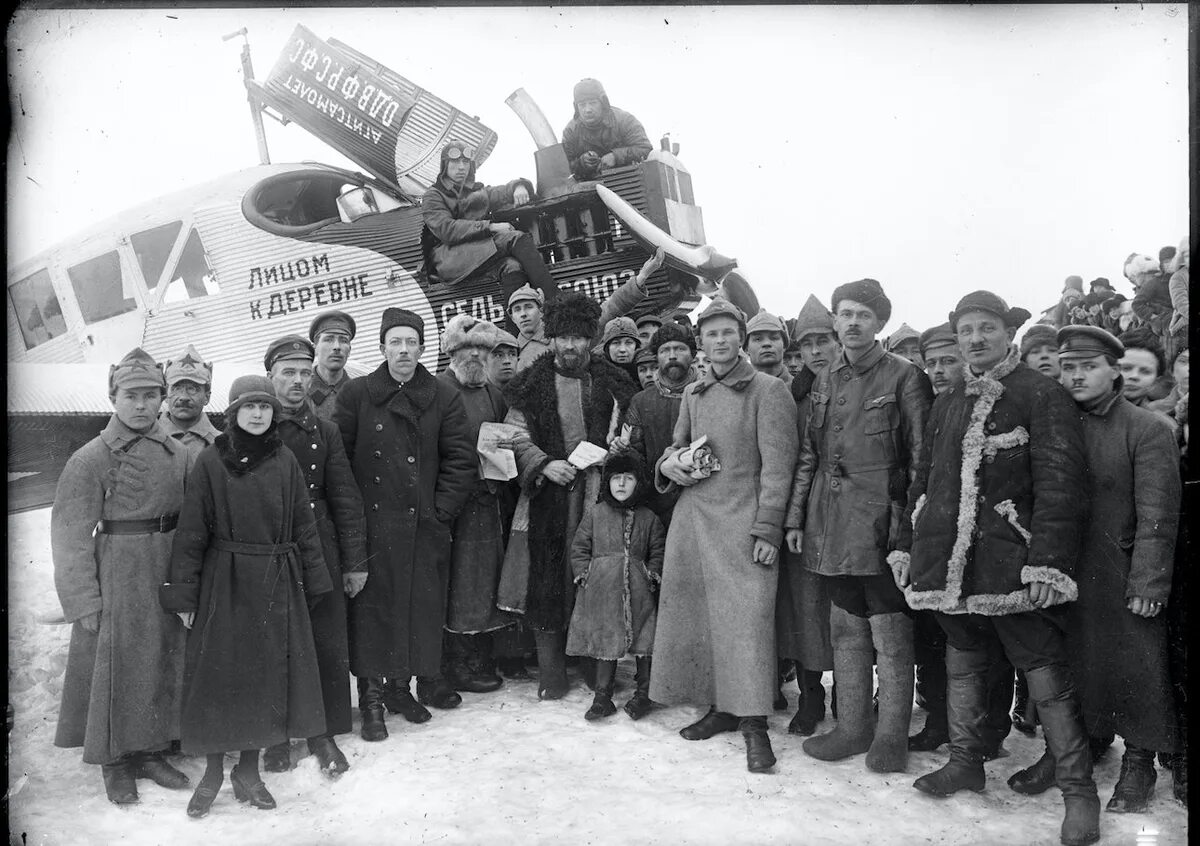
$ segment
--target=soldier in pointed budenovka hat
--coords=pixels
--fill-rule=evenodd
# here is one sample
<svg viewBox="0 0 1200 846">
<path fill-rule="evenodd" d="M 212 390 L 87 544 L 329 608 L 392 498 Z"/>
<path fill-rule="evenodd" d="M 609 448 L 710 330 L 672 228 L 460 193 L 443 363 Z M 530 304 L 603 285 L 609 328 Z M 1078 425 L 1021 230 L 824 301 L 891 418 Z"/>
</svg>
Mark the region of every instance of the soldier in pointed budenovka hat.
<svg viewBox="0 0 1200 846">
<path fill-rule="evenodd" d="M 213 364 L 204 361 L 196 347 L 189 344 L 181 356 L 166 362 L 165 375 L 167 390 L 165 407 L 159 416 L 159 422 L 167 434 L 185 446 L 192 455 L 193 461 L 202 449 L 215 441 L 219 431 L 212 423 L 204 409 L 211 399 Z"/>
<path fill-rule="evenodd" d="M 365 526 L 361 496 L 348 461 L 337 424 L 318 417 L 309 398 L 309 385 L 314 376 L 314 345 L 301 335 L 286 335 L 275 340 L 268 347 L 263 361 L 280 404 L 277 429 L 280 440 L 299 460 L 309 501 L 320 537 L 325 566 L 335 590 L 310 613 L 326 721 L 325 732 L 307 738 L 308 751 L 316 756 L 321 773 L 334 778 L 350 767 L 335 741 L 335 735 L 351 732 L 351 705 L 349 693 L 348 640 L 346 619 L 347 597 L 354 597 L 367 581 Z M 266 749 L 263 758 L 264 768 L 271 773 L 290 769 L 290 743 L 286 740 Z"/>
<path fill-rule="evenodd" d="M 900 327 L 885 339 L 884 344 L 888 352 L 898 355 L 911 361 L 919 367 L 924 367 L 919 340 L 920 334 L 906 323 L 902 323 Z"/>
<path fill-rule="evenodd" d="M 184 629 L 174 616 L 161 613 L 154 590 L 167 578 L 169 559 L 189 465 L 188 452 L 165 433 L 155 420 L 166 385 L 161 367 L 141 349 L 135 349 L 109 370 L 109 393 L 115 412 L 102 432 L 70 457 L 59 479 L 51 519 L 51 542 L 56 587 L 66 620 L 73 625 L 55 742 L 56 747 L 83 747 L 83 762 L 101 765 L 108 799 L 120 805 L 138 801 L 135 778 L 150 778 L 166 788 L 187 788 L 188 778 L 165 761 L 163 756 L 180 736 L 179 714 Z"/>
</svg>

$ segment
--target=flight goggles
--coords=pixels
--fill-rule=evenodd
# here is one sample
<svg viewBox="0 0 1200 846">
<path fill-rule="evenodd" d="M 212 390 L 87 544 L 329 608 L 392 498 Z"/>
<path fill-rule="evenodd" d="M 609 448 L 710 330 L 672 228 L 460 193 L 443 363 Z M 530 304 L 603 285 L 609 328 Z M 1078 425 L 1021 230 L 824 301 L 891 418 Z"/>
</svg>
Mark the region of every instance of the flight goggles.
<svg viewBox="0 0 1200 846">
<path fill-rule="evenodd" d="M 444 155 L 445 160 L 456 160 L 462 158 L 470 161 L 474 161 L 476 151 L 472 146 L 452 146 L 447 149 Z"/>
</svg>

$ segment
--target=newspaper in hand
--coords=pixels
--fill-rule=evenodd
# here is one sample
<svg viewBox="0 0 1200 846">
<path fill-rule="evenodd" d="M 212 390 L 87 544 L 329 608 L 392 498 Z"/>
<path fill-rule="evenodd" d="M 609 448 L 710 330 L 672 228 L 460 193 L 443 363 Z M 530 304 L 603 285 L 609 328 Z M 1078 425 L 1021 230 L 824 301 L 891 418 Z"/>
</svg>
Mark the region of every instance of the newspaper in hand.
<svg viewBox="0 0 1200 846">
<path fill-rule="evenodd" d="M 588 441 L 581 441 L 568 458 L 568 463 L 580 470 L 585 470 L 595 465 L 603 463 L 608 454 L 607 450 Z"/>
<path fill-rule="evenodd" d="M 480 478 L 501 481 L 508 481 L 517 477 L 518 473 L 514 453 L 511 448 L 497 446 L 499 442 L 508 442 L 520 432 L 519 428 L 510 424 L 491 422 L 483 422 L 480 427 L 477 443 L 480 469 Z"/>
</svg>

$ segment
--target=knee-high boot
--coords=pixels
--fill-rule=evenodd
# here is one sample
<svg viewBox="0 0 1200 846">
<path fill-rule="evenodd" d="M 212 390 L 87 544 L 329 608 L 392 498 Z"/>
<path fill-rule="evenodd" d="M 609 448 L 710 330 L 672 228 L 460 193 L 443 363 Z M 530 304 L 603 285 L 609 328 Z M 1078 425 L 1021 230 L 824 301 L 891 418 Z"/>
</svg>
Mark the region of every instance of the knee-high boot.
<svg viewBox="0 0 1200 846">
<path fill-rule="evenodd" d="M 653 703 L 649 696 L 649 692 L 651 668 L 651 656 L 638 656 L 634 659 L 636 663 L 635 682 L 636 688 L 634 693 L 624 706 L 624 710 L 632 720 L 639 720 L 652 709 Z"/>
<path fill-rule="evenodd" d="M 871 712 L 872 678 L 872 645 L 870 625 L 866 618 L 857 617 L 834 605 L 830 612 L 831 637 L 833 642 L 835 673 L 839 691 L 838 720 L 834 731 L 806 739 L 802 745 L 805 753 L 820 760 L 833 761 L 863 753 L 870 748 L 874 734 L 873 716 Z"/>
<path fill-rule="evenodd" d="M 539 686 L 538 695 L 540 699 L 547 700 L 561 699 L 569 690 L 565 662 L 565 638 L 562 632 L 539 631 L 535 631 L 539 672 Z"/>
<path fill-rule="evenodd" d="M 986 782 L 983 766 L 983 724 L 986 714 L 986 672 L 989 665 L 989 657 L 986 650 L 960 650 L 947 643 L 946 658 L 948 680 L 947 717 L 950 742 L 950 759 L 943 767 L 916 780 L 913 787 L 935 796 L 948 796 L 962 789 L 982 791 Z"/>
<path fill-rule="evenodd" d="M 1100 805 L 1096 786 L 1092 777 L 1092 761 L 1078 697 L 1068 668 L 1063 664 L 1054 664 L 1025 671 L 1030 697 L 1035 703 L 1048 747 L 1056 762 L 1056 781 L 1064 796 L 1065 812 L 1060 838 L 1064 846 L 1083 846 L 1099 840 L 1099 819 Z"/>
<path fill-rule="evenodd" d="M 877 670 L 879 678 L 879 714 L 872 742 L 866 756 L 866 766 L 874 772 L 904 772 L 907 763 L 908 733 L 912 712 L 914 673 L 913 630 L 911 617 L 903 613 L 877 614 L 869 618 L 872 638 L 877 654 Z"/>
</svg>

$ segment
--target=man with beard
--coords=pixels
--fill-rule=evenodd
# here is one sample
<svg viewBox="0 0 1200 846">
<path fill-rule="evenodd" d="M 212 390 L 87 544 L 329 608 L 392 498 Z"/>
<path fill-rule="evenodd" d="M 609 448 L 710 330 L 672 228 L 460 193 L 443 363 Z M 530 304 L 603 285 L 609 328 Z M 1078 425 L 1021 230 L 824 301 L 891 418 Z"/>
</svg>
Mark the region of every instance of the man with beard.
<svg viewBox="0 0 1200 846">
<path fill-rule="evenodd" d="M 341 311 L 333 310 L 318 315 L 311 323 L 309 329 L 309 339 L 314 346 L 316 357 L 309 393 L 314 413 L 321 420 L 332 422 L 336 404 L 336 395 L 349 381 L 345 369 L 351 350 L 351 343 L 356 333 L 356 323 L 350 315 Z"/>
<path fill-rule="evenodd" d="M 487 366 L 489 379 L 496 387 L 503 389 L 516 373 L 519 354 L 518 339 L 513 335 L 500 327 L 496 327 L 495 340 Z"/>
<path fill-rule="evenodd" d="M 820 760 L 835 761 L 865 752 L 867 768 L 875 772 L 901 772 L 906 768 L 914 673 L 912 624 L 903 596 L 888 567 L 887 555 L 912 527 L 900 521 L 915 463 L 923 448 L 924 423 L 933 397 L 927 377 L 907 360 L 886 352 L 874 338 L 891 315 L 891 303 L 876 279 L 864 279 L 839 286 L 832 295 L 834 325 L 844 350 L 818 378 L 810 394 L 812 409 L 801 450 L 788 518 L 789 549 L 800 551 L 805 568 L 821 575 L 831 598 L 831 633 L 838 690 L 838 725 L 833 731 L 804 741 L 804 752 Z M 872 650 L 878 659 L 879 713 L 877 724 L 872 726 Z"/>
<path fill-rule="evenodd" d="M 662 492 L 678 486 L 681 490 L 667 539 L 655 644 L 655 665 L 650 694 L 656 702 L 710 705 L 707 714 L 679 732 L 686 740 L 706 740 L 719 733 L 740 730 L 744 735 L 749 772 L 768 772 L 776 762 L 767 732 L 767 718 L 776 693 L 775 598 L 778 576 L 776 563 L 795 458 L 795 405 L 782 381 L 757 371 L 741 352 L 747 329 L 741 310 L 719 297 L 702 312 L 697 323 L 713 368 L 704 379 L 685 388 L 673 440 L 656 467 L 656 485 Z M 721 468 L 705 477 L 691 455 L 690 444 L 702 436 Z"/>
<path fill-rule="evenodd" d="M 478 459 L 460 393 L 431 374 L 418 362 L 424 351 L 424 320 L 413 311 L 392 307 L 382 313 L 379 350 L 385 359 L 373 373 L 352 380 L 338 396 L 335 418 L 363 500 L 367 525 L 368 583 L 350 603 L 349 624 L 351 671 L 357 677 L 363 737 L 367 740 L 385 740 L 384 707 L 414 723 L 430 719 L 424 704 L 443 709 L 457 707 L 462 698 L 441 677 L 442 632 L 446 617 L 452 522 L 466 502 L 478 479 Z M 411 696 L 411 676 L 417 675 L 417 701 Z"/>
<path fill-rule="evenodd" d="M 1027 329 L 1020 344 L 1020 353 L 1022 361 L 1030 368 L 1054 380 L 1059 380 L 1060 370 L 1058 348 L 1056 337 L 1057 331 L 1054 327 L 1046 324 L 1036 324 Z"/>
<path fill-rule="evenodd" d="M 946 636 L 931 611 L 915 611 L 913 615 L 917 704 L 928 712 L 922 731 L 909 738 L 909 751 L 932 751 L 949 740 L 946 702 L 947 684 L 945 653 Z M 1024 731 L 1025 708 L 1028 697 L 1023 687 L 1023 676 L 1018 677 L 1017 701 L 1010 721 L 1009 708 L 1013 704 L 1014 668 L 1002 654 L 996 656 L 987 673 L 987 713 L 983 725 L 985 761 L 1000 757 L 1002 743 L 1014 725 Z M 948 322 L 924 331 L 920 337 L 921 353 L 936 396 L 963 381 L 963 361 L 958 348 L 958 341 Z"/>
<path fill-rule="evenodd" d="M 648 345 L 639 349 L 633 360 L 637 371 L 637 380 L 642 390 L 649 387 L 658 379 L 658 362 L 656 352 Z"/>
<path fill-rule="evenodd" d="M 504 682 L 498 674 L 492 634 L 513 625 L 513 619 L 496 606 L 498 582 L 505 549 L 504 509 L 505 483 L 478 477 L 463 509 L 456 517 L 451 530 L 452 541 L 445 645 L 443 655 L 443 674 L 455 691 L 481 693 L 497 690 Z M 487 381 L 487 364 L 497 331 L 491 322 L 480 321 L 468 314 L 458 314 L 447 323 L 441 345 L 450 357 L 449 368 L 436 378 L 458 391 L 466 410 L 468 438 L 477 444 L 481 424 L 503 422 L 508 409 L 500 389 Z"/>
<path fill-rule="evenodd" d="M 159 415 L 159 422 L 164 432 L 185 447 L 193 460 L 205 447 L 214 442 L 219 432 L 203 410 L 210 400 L 212 379 L 212 365 L 203 361 L 201 356 L 193 345 L 188 345 L 181 357 L 167 362 L 165 366 L 165 377 L 167 385 L 166 407 Z"/>
<path fill-rule="evenodd" d="M 597 179 L 603 170 L 643 161 L 651 151 L 652 146 L 641 123 L 632 114 L 611 106 L 603 86 L 597 79 L 585 78 L 575 85 L 573 93 L 574 116 L 562 132 L 563 148 L 573 173 L 578 180 Z"/>
<path fill-rule="evenodd" d="M 908 360 L 920 368 L 925 369 L 920 348 L 920 335 L 906 323 L 902 323 L 900 327 L 886 339 L 884 345 L 888 352 L 892 353 Z"/>
<path fill-rule="evenodd" d="M 627 444 L 621 438 L 613 443 L 617 451 L 628 447 L 639 454 L 648 467 L 653 465 L 671 445 L 684 388 L 695 380 L 692 367 L 695 350 L 695 337 L 688 329 L 672 322 L 664 324 L 651 339 L 649 350 L 655 355 L 659 376 L 655 383 L 644 388 L 631 399 L 624 422 L 629 428 L 629 440 Z M 679 489 L 664 492 L 653 491 L 646 504 L 659 518 L 665 527 L 669 528 L 673 508 L 679 496 Z"/>
<path fill-rule="evenodd" d="M 786 327 L 781 319 L 763 309 L 748 321 L 747 326 L 746 350 L 751 364 L 756 370 L 781 379 L 789 387 L 793 377 L 783 364 L 784 351 L 788 335 Z"/>
<path fill-rule="evenodd" d="M 1079 699 L 1070 672 L 1065 637 L 1068 612 L 1064 605 L 1079 595 L 1075 575 L 1087 516 L 1085 452 L 1081 419 L 1065 388 L 1023 365 L 1013 344 L 1016 331 L 1031 315 L 987 291 L 975 291 L 962 298 L 949 317 L 967 365 L 963 384 L 950 387 L 935 403 L 927 428 L 938 435 L 918 456 L 916 477 L 901 522 L 913 528 L 888 557 L 897 584 L 903 586 L 909 607 L 934 611 L 947 637 L 948 711 L 951 757 L 945 766 L 916 780 L 914 787 L 933 796 L 948 796 L 962 789 L 985 789 L 983 720 L 987 709 L 987 672 L 1001 652 L 1024 673 L 1056 765 L 1056 779 L 1067 807 L 1059 839 L 1067 846 L 1080 846 L 1099 839 L 1099 805 Z"/>
<path fill-rule="evenodd" d="M 497 604 L 503 609 L 522 614 L 524 623 L 535 632 L 539 670 L 539 699 L 561 699 L 569 690 L 565 667 L 565 631 L 574 605 L 569 547 L 577 527 L 597 499 L 601 470 L 596 464 L 582 471 L 566 460 L 585 441 L 606 451 L 618 432 L 617 425 L 637 387 L 621 369 L 589 352 L 599 329 L 601 306 L 583 294 L 565 293 L 548 305 L 545 330 L 554 350 L 518 373 L 504 391 L 510 407 L 505 421 L 525 432 L 513 442 L 522 493 L 506 555 Z"/>
<path fill-rule="evenodd" d="M 296 456 L 305 480 L 309 501 L 319 533 L 323 555 L 334 591 L 309 611 L 325 713 L 326 733 L 306 739 L 309 752 L 317 757 L 319 768 L 326 777 L 337 778 L 350 767 L 333 736 L 352 731 L 347 628 L 347 599 L 359 594 L 368 578 L 362 500 L 343 447 L 341 435 L 336 424 L 318 417 L 309 398 L 315 353 L 312 343 L 297 334 L 276 339 L 268 348 L 263 362 L 282 408 L 277 430 L 282 443 Z M 263 768 L 272 773 L 290 770 L 290 745 L 286 741 L 265 750 Z"/>
<path fill-rule="evenodd" d="M 792 661 L 795 667 L 799 699 L 797 711 L 788 726 L 788 733 L 811 736 L 825 716 L 825 692 L 822 683 L 823 672 L 833 669 L 832 647 L 830 641 L 830 600 L 822 577 L 804 568 L 798 547 L 795 551 L 785 546 L 780 549 L 781 561 L 776 607 L 776 630 L 777 648 L 780 659 Z M 813 383 L 840 351 L 831 314 L 816 297 L 809 295 L 795 322 L 793 332 L 803 366 L 791 383 L 792 396 L 797 406 L 797 444 L 803 443 L 811 406 L 810 393 Z"/>
</svg>

